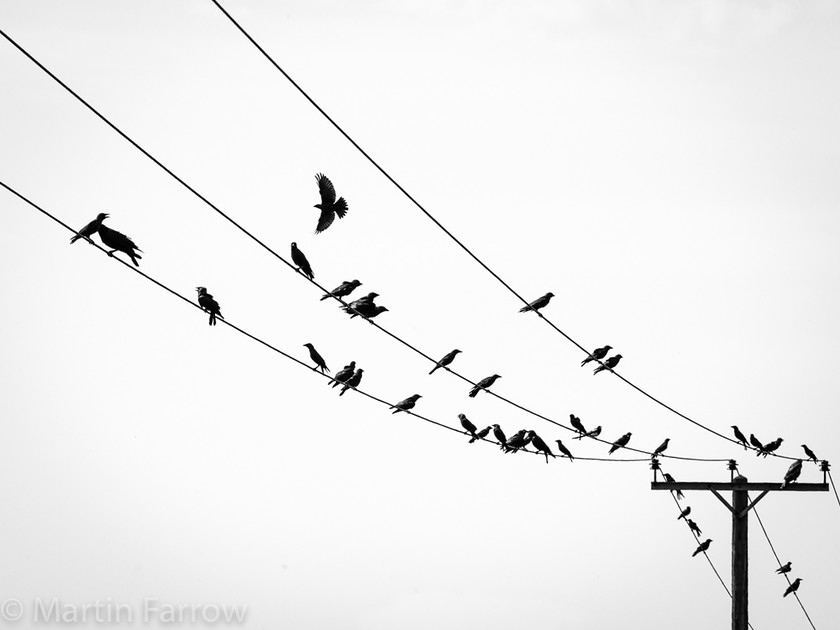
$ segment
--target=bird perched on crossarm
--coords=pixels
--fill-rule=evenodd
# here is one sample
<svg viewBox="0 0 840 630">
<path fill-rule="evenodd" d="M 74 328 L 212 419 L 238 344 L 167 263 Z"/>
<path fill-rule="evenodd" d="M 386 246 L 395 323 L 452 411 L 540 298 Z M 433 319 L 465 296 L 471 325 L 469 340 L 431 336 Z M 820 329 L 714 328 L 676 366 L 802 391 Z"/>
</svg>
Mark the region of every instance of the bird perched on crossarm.
<svg viewBox="0 0 840 630">
<path fill-rule="evenodd" d="M 602 371 L 607 370 L 612 371 L 617 365 L 622 357 L 622 355 L 618 354 L 605 360 L 603 364 L 598 366 L 594 371 L 593 374 L 596 374 Z"/>
<path fill-rule="evenodd" d="M 355 280 L 349 281 L 345 281 L 331 292 L 329 293 L 325 293 L 320 300 L 321 301 L 325 300 L 331 297 L 340 298 L 347 296 L 359 286 L 362 284 L 359 280 Z"/>
<path fill-rule="evenodd" d="M 220 311 L 220 307 L 218 303 L 209 292 L 208 294 L 206 287 L 197 287 L 196 290 L 198 295 L 197 300 L 199 305 L 205 312 L 209 313 L 209 320 L 208 324 L 212 326 L 216 325 L 217 317 L 224 319 Z"/>
<path fill-rule="evenodd" d="M 546 306 L 554 295 L 553 293 L 549 292 L 544 295 L 530 303 L 526 306 L 521 308 L 518 312 L 524 312 L 533 311 L 538 313 L 538 311 Z"/>
<path fill-rule="evenodd" d="M 303 253 L 297 246 L 296 242 L 291 242 L 291 257 L 293 262 L 301 273 L 310 279 L 314 279 L 314 275 L 311 266 Z"/>
<path fill-rule="evenodd" d="M 694 552 L 691 557 L 693 557 L 703 552 L 707 551 L 713 539 L 707 539 L 706 541 L 702 542 Z"/>
<path fill-rule="evenodd" d="M 121 233 L 106 226 L 100 221 L 99 223 L 98 232 L 103 244 L 111 250 L 107 254 L 113 258 L 114 253 L 118 251 L 127 254 L 135 266 L 139 267 L 138 259 L 142 259 L 138 252 L 142 252 L 129 237 Z M 105 217 L 110 216 L 106 214 Z"/>
<path fill-rule="evenodd" d="M 97 233 L 101 224 L 109 215 L 105 213 L 99 213 L 96 218 L 80 230 L 71 238 L 70 243 L 72 244 L 83 237 L 92 244 L 94 244 L 90 237 L 94 234 Z"/>
<path fill-rule="evenodd" d="M 413 408 L 418 400 L 422 395 L 415 394 L 397 403 L 390 408 L 394 409 L 396 410 L 391 413 L 395 414 L 401 411 L 407 411 Z"/>
<path fill-rule="evenodd" d="M 329 369 L 326 364 L 324 360 L 311 343 L 302 344 L 309 349 L 310 358 L 316 365 L 315 370 L 320 369 L 324 373 L 329 372 Z"/>
<path fill-rule="evenodd" d="M 430 375 L 434 373 L 438 368 L 444 367 L 444 368 L 453 362 L 457 354 L 462 352 L 458 349 L 454 349 L 443 357 L 437 362 L 435 366 L 429 373 Z"/>
<path fill-rule="evenodd" d="M 782 487 L 784 488 L 793 483 L 798 479 L 801 473 L 803 461 L 801 460 L 797 460 L 790 465 L 790 466 L 784 477 L 784 482 Z"/>
<path fill-rule="evenodd" d="M 494 375 L 486 377 L 478 382 L 477 384 L 472 387 L 469 393 L 469 397 L 475 397 L 480 390 L 488 388 L 499 378 L 502 376 L 495 374 Z"/>
<path fill-rule="evenodd" d="M 667 483 L 676 484 L 676 481 L 674 477 L 670 474 L 666 472 L 664 475 L 665 480 Z M 681 490 L 677 489 L 676 491 L 676 495 L 678 499 L 684 497 L 683 492 L 682 494 Z"/>
<path fill-rule="evenodd" d="M 318 234 L 326 230 L 333 222 L 336 215 L 340 219 L 344 218 L 348 210 L 348 206 L 346 201 L 343 197 L 339 197 L 336 201 L 336 191 L 331 181 L 325 175 L 318 173 L 316 177 L 320 193 L 321 203 L 313 205 L 321 211 L 318 223 L 316 227 L 315 233 Z"/>
<path fill-rule="evenodd" d="M 588 357 L 581 362 L 581 367 L 587 363 L 594 360 L 600 361 L 608 354 L 612 347 L 608 345 L 597 349 L 587 356 Z"/>
</svg>

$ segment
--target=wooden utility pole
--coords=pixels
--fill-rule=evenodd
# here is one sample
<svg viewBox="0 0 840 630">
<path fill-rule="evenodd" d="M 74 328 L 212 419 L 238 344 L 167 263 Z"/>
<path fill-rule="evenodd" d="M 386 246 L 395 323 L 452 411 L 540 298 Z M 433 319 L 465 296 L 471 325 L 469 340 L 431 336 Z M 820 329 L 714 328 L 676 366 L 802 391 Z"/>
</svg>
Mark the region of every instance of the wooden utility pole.
<svg viewBox="0 0 840 630">
<path fill-rule="evenodd" d="M 709 490 L 732 512 L 732 568 L 731 573 L 732 615 L 732 630 L 748 630 L 748 512 L 771 491 L 796 492 L 829 491 L 829 486 L 825 479 L 826 463 L 823 464 L 824 478 L 823 483 L 797 483 L 783 484 L 778 482 L 772 483 L 749 483 L 747 479 L 740 475 L 734 477 L 730 483 L 720 482 L 678 482 L 670 483 L 657 481 L 658 462 L 654 461 L 654 480 L 651 484 L 651 489 L 674 491 Z M 726 501 L 718 491 L 732 491 L 732 504 Z M 749 502 L 748 491 L 761 492 L 753 501 Z M 735 471 L 735 461 L 730 461 L 730 470 Z"/>
</svg>

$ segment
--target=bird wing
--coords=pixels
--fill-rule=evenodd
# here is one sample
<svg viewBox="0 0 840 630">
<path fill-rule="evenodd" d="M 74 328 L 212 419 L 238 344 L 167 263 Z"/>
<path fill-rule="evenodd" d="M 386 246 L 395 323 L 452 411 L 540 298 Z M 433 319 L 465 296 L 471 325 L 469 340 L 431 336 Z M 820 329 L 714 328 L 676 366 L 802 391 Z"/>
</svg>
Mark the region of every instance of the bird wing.
<svg viewBox="0 0 840 630">
<path fill-rule="evenodd" d="M 333 222 L 335 217 L 335 213 L 332 208 L 327 207 L 321 210 L 321 212 L 318 223 L 316 227 L 315 233 L 318 234 L 322 232 L 328 228 Z"/>
<path fill-rule="evenodd" d="M 333 205 L 336 200 L 336 193 L 332 182 L 324 174 L 317 174 L 316 179 L 319 187 L 319 191 L 322 205 Z"/>
</svg>

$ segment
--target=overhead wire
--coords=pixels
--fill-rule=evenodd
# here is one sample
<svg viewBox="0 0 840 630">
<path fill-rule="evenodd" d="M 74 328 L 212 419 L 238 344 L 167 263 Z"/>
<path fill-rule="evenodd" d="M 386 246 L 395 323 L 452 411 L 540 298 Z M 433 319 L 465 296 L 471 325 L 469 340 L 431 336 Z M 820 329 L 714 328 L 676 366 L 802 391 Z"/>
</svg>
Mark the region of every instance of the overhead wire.
<svg viewBox="0 0 840 630">
<path fill-rule="evenodd" d="M 837 487 L 836 486 L 833 480 L 830 470 L 825 471 L 827 472 L 831 485 L 834 494 L 838 504 L 839 507 L 840 505 L 840 495 L 838 495 Z"/>
</svg>

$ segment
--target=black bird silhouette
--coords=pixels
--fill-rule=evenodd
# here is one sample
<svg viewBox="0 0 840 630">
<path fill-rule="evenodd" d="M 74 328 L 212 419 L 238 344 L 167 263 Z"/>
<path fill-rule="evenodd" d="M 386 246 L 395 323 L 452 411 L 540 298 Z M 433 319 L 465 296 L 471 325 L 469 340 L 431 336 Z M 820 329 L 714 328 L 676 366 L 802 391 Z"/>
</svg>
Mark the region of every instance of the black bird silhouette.
<svg viewBox="0 0 840 630">
<path fill-rule="evenodd" d="M 613 368 L 616 367 L 623 355 L 618 354 L 609 358 L 601 365 L 594 370 L 593 374 L 597 374 L 601 371 L 608 370 L 612 371 Z"/>
<path fill-rule="evenodd" d="M 96 218 L 80 230 L 71 238 L 70 243 L 72 244 L 81 238 L 84 238 L 92 244 L 94 244 L 90 237 L 98 231 L 101 224 L 109 215 L 106 213 L 99 213 Z"/>
<path fill-rule="evenodd" d="M 736 440 L 742 444 L 746 451 L 748 448 L 747 439 L 744 435 L 736 425 L 731 425 Z"/>
<path fill-rule="evenodd" d="M 687 507 L 683 509 L 677 519 L 678 520 L 686 518 L 691 512 L 691 508 L 692 507 L 688 506 Z"/>
<path fill-rule="evenodd" d="M 455 349 L 448 353 L 438 361 L 433 369 L 429 373 L 430 375 L 434 373 L 438 368 L 445 367 L 452 363 L 458 353 L 462 353 L 459 349 Z"/>
<path fill-rule="evenodd" d="M 325 300 L 331 297 L 341 298 L 346 296 L 353 292 L 356 288 L 362 284 L 359 280 L 354 280 L 350 281 L 345 281 L 331 292 L 329 293 L 325 293 L 320 300 L 321 301 Z"/>
<path fill-rule="evenodd" d="M 493 427 L 489 426 L 477 432 L 474 438 L 470 439 L 469 443 L 472 443 L 478 439 L 484 439 L 489 433 Z"/>
<path fill-rule="evenodd" d="M 488 388 L 499 378 L 502 376 L 495 374 L 479 381 L 476 385 L 472 387 L 469 393 L 469 397 L 475 397 L 480 390 Z"/>
<path fill-rule="evenodd" d="M 501 448 L 503 448 L 507 442 L 506 437 L 504 433 L 499 424 L 494 424 L 492 425 L 494 437 L 496 438 L 499 443 Z"/>
<path fill-rule="evenodd" d="M 664 473 L 664 477 L 666 482 L 668 483 L 675 484 L 676 482 L 675 478 L 671 475 L 668 473 Z M 683 498 L 684 496 L 681 490 L 677 489 L 676 492 L 677 498 Z"/>
<path fill-rule="evenodd" d="M 609 455 L 611 455 L 617 450 L 622 447 L 626 446 L 630 439 L 632 434 L 629 432 L 619 438 L 613 443 L 611 448 L 609 451 Z"/>
<path fill-rule="evenodd" d="M 310 358 L 316 365 L 315 370 L 320 369 L 324 373 L 329 372 L 329 369 L 326 364 L 324 360 L 311 343 L 302 344 L 309 349 Z"/>
<path fill-rule="evenodd" d="M 118 251 L 124 253 L 129 256 L 135 266 L 139 267 L 138 259 L 143 259 L 137 252 L 142 252 L 129 237 L 121 233 L 106 226 L 100 221 L 99 223 L 98 232 L 103 244 L 111 250 L 107 254 L 113 257 L 114 253 Z"/>
<path fill-rule="evenodd" d="M 341 219 L 345 216 L 348 210 L 348 204 L 342 196 L 336 200 L 336 192 L 334 187 L 330 180 L 325 175 L 318 173 L 316 177 L 320 193 L 321 203 L 315 205 L 321 212 L 315 233 L 318 234 L 326 230 L 333 222 L 336 215 Z"/>
<path fill-rule="evenodd" d="M 782 565 L 777 569 L 774 571 L 778 574 L 785 574 L 791 571 L 791 567 L 792 563 L 790 561 L 783 565 Z"/>
<path fill-rule="evenodd" d="M 461 425 L 465 430 L 471 437 L 470 443 L 471 443 L 478 439 L 477 432 L 476 434 L 477 428 L 462 412 L 458 416 Z"/>
<path fill-rule="evenodd" d="M 815 463 L 819 462 L 817 457 L 814 453 L 807 445 L 803 444 L 801 445 L 808 459 L 814 461 Z"/>
<path fill-rule="evenodd" d="M 763 446 L 761 450 L 757 455 L 762 455 L 765 457 L 779 448 L 783 441 L 780 437 L 775 440 Z"/>
<path fill-rule="evenodd" d="M 608 354 L 612 347 L 608 345 L 604 346 L 605 347 L 598 348 L 588 355 L 588 357 L 582 361 L 581 366 L 583 366 L 587 363 L 594 360 L 600 361 Z"/>
<path fill-rule="evenodd" d="M 686 521 L 691 531 L 697 534 L 698 536 L 702 534 L 702 533 L 699 527 L 692 519 L 688 518 L 687 517 Z"/>
<path fill-rule="evenodd" d="M 361 315 L 364 319 L 369 320 L 374 318 L 380 314 L 389 310 L 385 307 L 376 305 L 371 301 L 357 303 L 354 308 L 344 307 L 344 311 L 349 314 L 351 319 Z"/>
<path fill-rule="evenodd" d="M 355 361 L 351 361 L 348 365 L 343 367 L 342 369 L 338 371 L 330 383 L 333 388 L 342 383 L 344 383 L 352 376 L 355 369 Z"/>
<path fill-rule="evenodd" d="M 307 259 L 301 250 L 297 246 L 296 242 L 291 242 L 291 257 L 293 262 L 297 267 L 299 271 L 309 278 L 314 280 L 314 274 L 310 265 Z"/>
<path fill-rule="evenodd" d="M 199 305 L 205 312 L 209 313 L 209 320 L 208 324 L 213 326 L 216 325 L 216 318 L 219 317 L 224 319 L 220 311 L 220 307 L 218 303 L 209 292 L 208 294 L 206 287 L 197 287 L 196 289 L 198 296 L 197 300 Z"/>
<path fill-rule="evenodd" d="M 360 368 L 358 368 L 351 377 L 346 380 L 344 385 L 341 390 L 339 395 L 341 396 L 349 389 L 358 387 L 362 378 L 364 370 Z"/>
<path fill-rule="evenodd" d="M 787 588 L 784 593 L 783 597 L 786 597 L 788 594 L 795 593 L 798 589 L 803 578 L 796 578 Z"/>
<path fill-rule="evenodd" d="M 555 440 L 557 447 L 558 451 L 570 459 L 570 461 L 574 461 L 574 457 L 568 449 L 562 442 L 559 438 Z"/>
<path fill-rule="evenodd" d="M 528 431 L 523 429 L 511 436 L 507 441 L 504 447 L 504 451 L 507 453 L 511 452 L 515 453 L 520 449 L 525 447 L 530 441 L 530 436 Z"/>
<path fill-rule="evenodd" d="M 656 457 L 664 452 L 668 447 L 670 438 L 666 438 L 660 446 L 656 448 L 654 452 L 652 453 L 651 458 Z"/>
<path fill-rule="evenodd" d="M 801 460 L 797 460 L 790 465 L 790 466 L 784 477 L 784 483 L 782 487 L 786 487 L 790 484 L 795 482 L 799 477 L 801 473 L 803 461 Z"/>
<path fill-rule="evenodd" d="M 553 459 L 555 456 L 549 447 L 541 437 L 535 433 L 536 432 L 531 431 L 531 442 L 536 450 L 543 453 L 545 457 L 546 463 L 548 463 L 548 458 L 550 455 Z"/>
<path fill-rule="evenodd" d="M 395 414 L 401 411 L 407 411 L 413 408 L 421 395 L 415 394 L 397 403 L 390 407 L 396 410 L 391 413 Z"/>
<path fill-rule="evenodd" d="M 573 414 L 570 414 L 570 422 L 573 428 L 579 433 L 582 438 L 587 432 L 584 426 L 579 418 Z"/>
<path fill-rule="evenodd" d="M 693 557 L 703 552 L 707 551 L 713 539 L 707 539 L 706 541 L 702 542 L 694 552 L 691 557 Z"/>
<path fill-rule="evenodd" d="M 521 308 L 518 312 L 523 312 L 532 311 L 537 312 L 548 304 L 552 297 L 554 297 L 554 293 L 549 292 L 535 300 L 526 306 Z"/>
<path fill-rule="evenodd" d="M 585 437 L 597 438 L 600 434 L 603 428 L 599 425 L 594 429 L 583 435 L 577 436 L 572 439 L 581 439 Z"/>
<path fill-rule="evenodd" d="M 751 433 L 750 436 L 749 440 L 751 445 L 760 451 L 763 450 L 763 443 Z"/>
</svg>

